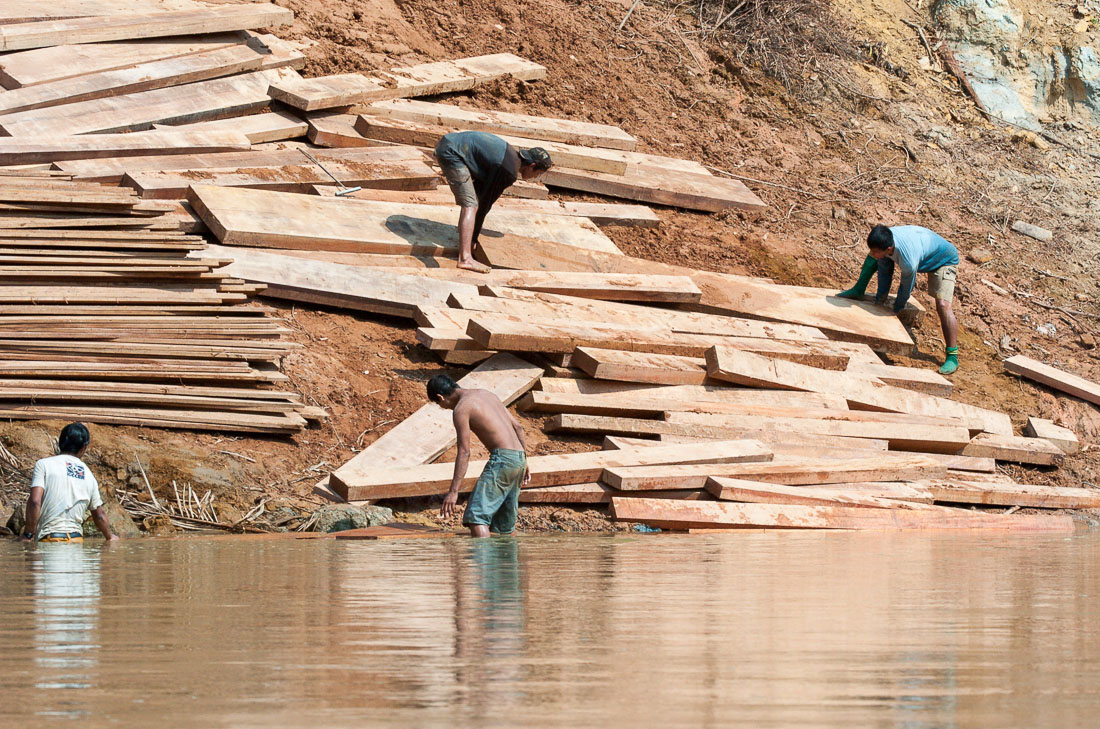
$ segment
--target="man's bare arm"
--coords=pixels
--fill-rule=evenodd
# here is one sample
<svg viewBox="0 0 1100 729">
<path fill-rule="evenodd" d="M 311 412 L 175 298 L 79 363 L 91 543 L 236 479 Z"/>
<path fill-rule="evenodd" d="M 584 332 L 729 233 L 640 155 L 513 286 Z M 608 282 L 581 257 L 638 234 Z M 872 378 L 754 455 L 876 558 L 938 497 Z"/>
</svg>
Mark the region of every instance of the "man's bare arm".
<svg viewBox="0 0 1100 729">
<path fill-rule="evenodd" d="M 36 532 L 41 511 L 42 502 L 44 495 L 44 489 L 40 487 L 33 487 L 30 492 L 25 509 L 25 521 L 24 534 L 35 534 Z"/>
<path fill-rule="evenodd" d="M 457 453 L 452 481 L 448 492 L 441 507 L 441 515 L 446 517 L 454 514 L 458 496 L 459 490 L 467 472 L 470 454 L 470 434 L 469 417 L 465 408 L 459 408 L 454 411 L 453 421 L 457 437 Z"/>
<path fill-rule="evenodd" d="M 113 534 L 110 528 L 108 517 L 104 508 L 101 506 L 91 511 L 93 521 L 103 536 L 109 541 L 113 541 L 118 539 L 117 535 Z"/>
</svg>

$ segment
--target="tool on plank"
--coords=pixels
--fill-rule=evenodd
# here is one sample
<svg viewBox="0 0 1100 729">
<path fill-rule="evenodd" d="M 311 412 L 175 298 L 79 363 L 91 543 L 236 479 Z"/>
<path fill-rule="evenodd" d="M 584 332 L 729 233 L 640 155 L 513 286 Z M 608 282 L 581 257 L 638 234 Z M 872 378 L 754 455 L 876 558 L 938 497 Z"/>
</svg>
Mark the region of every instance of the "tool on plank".
<svg viewBox="0 0 1100 729">
<path fill-rule="evenodd" d="M 345 196 L 361 190 L 362 186 L 348 187 L 337 178 L 308 151 L 303 148 L 298 149 L 313 163 L 317 166 L 338 185 L 340 189 L 336 192 L 336 196 Z"/>
</svg>

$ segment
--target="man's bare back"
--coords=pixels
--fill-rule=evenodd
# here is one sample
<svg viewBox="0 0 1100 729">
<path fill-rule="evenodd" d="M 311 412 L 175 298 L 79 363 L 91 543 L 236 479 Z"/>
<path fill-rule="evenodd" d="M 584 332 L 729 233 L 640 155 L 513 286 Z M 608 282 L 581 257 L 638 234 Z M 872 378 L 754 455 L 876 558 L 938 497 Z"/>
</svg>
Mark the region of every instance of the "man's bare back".
<svg viewBox="0 0 1100 729">
<path fill-rule="evenodd" d="M 496 395 L 483 389 L 462 389 L 460 398 L 453 412 L 454 423 L 458 429 L 460 422 L 466 422 L 473 433 L 489 451 L 500 449 L 515 450 L 525 450 L 516 434 L 514 419 Z"/>
</svg>

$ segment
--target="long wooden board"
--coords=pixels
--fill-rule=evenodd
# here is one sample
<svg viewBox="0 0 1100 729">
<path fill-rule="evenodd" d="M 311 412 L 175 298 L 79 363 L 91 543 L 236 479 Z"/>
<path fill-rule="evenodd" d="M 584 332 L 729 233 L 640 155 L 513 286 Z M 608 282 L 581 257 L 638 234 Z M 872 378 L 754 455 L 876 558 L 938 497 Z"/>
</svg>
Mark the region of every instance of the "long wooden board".
<svg viewBox="0 0 1100 729">
<path fill-rule="evenodd" d="M 308 130 L 307 123 L 288 113 L 280 111 L 274 111 L 239 117 L 207 121 L 181 125 L 154 124 L 153 129 L 157 131 L 206 132 L 234 132 L 244 136 L 253 144 L 257 144 L 292 139 L 306 135 Z"/>
<path fill-rule="evenodd" d="M 652 209 L 643 205 L 617 204 L 525 199 L 512 197 L 502 197 L 495 202 L 486 220 L 491 225 L 495 212 L 517 212 L 544 215 L 561 215 L 587 218 L 601 226 L 658 227 L 660 219 Z M 350 194 L 353 198 L 373 201 L 455 206 L 454 195 L 448 187 L 440 186 L 434 190 L 416 191 L 398 191 L 363 189 Z M 332 184 L 315 186 L 313 191 L 320 195 L 330 197 L 335 196 L 339 188 Z M 311 120 L 311 141 L 315 141 Z"/>
<path fill-rule="evenodd" d="M 633 450 L 590 452 L 529 457 L 528 467 L 531 478 L 530 487 L 551 486 L 594 482 L 604 468 L 621 465 L 637 465 L 667 463 L 709 463 L 762 461 L 771 459 L 771 452 L 762 443 L 746 440 L 698 444 L 663 446 Z M 452 481 L 454 463 L 437 463 L 428 465 L 399 469 L 380 470 L 365 468 L 333 473 L 330 480 L 331 487 L 346 500 L 353 500 L 431 495 L 445 492 Z M 467 476 L 460 486 L 461 491 L 471 491 L 487 461 L 470 461 Z"/>
<path fill-rule="evenodd" d="M 559 294 L 529 291 L 529 286 L 502 290 L 494 279 L 503 279 L 503 286 L 513 286 L 507 279 L 507 273 L 493 271 L 487 296 L 452 299 L 449 304 L 463 310 L 494 312 L 529 318 L 533 321 L 585 321 L 622 324 L 634 327 L 664 329 L 672 332 L 710 334 L 798 341 L 825 341 L 825 334 L 811 327 L 778 324 L 749 319 L 654 308 L 617 302 L 594 301 L 590 298 L 571 297 Z M 580 272 L 544 272 L 567 280 L 569 276 L 651 275 L 655 274 L 612 274 Z"/>
<path fill-rule="evenodd" d="M 1100 490 L 1089 488 L 1061 487 L 1034 485 L 981 483 L 956 480 L 931 480 L 927 486 L 938 501 L 957 503 L 996 506 L 1014 506 L 1036 508 L 1073 509 L 1100 508 Z"/>
<path fill-rule="evenodd" d="M 872 492 L 810 486 L 798 487 L 722 477 L 713 477 L 707 480 L 707 491 L 721 501 L 774 504 L 822 506 L 846 506 L 872 508 L 892 508 L 925 509 L 932 508 L 925 504 L 907 502 L 891 498 Z"/>
<path fill-rule="evenodd" d="M 533 271 L 493 270 L 483 274 L 461 270 L 455 271 L 418 267 L 413 269 L 393 269 L 398 272 L 450 280 L 460 280 L 482 286 L 502 287 L 567 296 L 574 298 L 620 302 L 688 303 L 698 299 L 699 291 L 689 277 L 646 274 L 618 274 Z M 596 325 L 601 319 L 597 313 L 584 317 Z M 557 321 L 560 316 L 544 316 L 542 320 Z M 494 306 L 494 310 L 506 309 L 506 306 Z M 496 316 L 496 312 L 487 314 L 489 318 Z"/>
<path fill-rule="evenodd" d="M 911 481 L 946 477 L 947 468 L 931 459 L 913 455 L 874 454 L 865 458 L 843 460 L 827 458 L 777 458 L 774 462 L 759 463 L 697 464 L 606 467 L 599 478 L 599 482 L 622 491 L 642 491 L 655 488 L 672 489 L 705 487 L 708 477 L 721 476 L 788 485 L 806 485 L 877 481 Z"/>
<path fill-rule="evenodd" d="M 561 414 L 554 417 L 548 427 L 552 431 L 586 433 L 598 435 L 617 434 L 630 436 L 643 435 L 658 435 L 662 442 L 701 442 L 705 440 L 725 440 L 729 438 L 751 438 L 765 443 L 774 448 L 789 445 L 834 449 L 859 449 L 886 450 L 889 444 L 883 439 L 849 437 L 799 433 L 793 430 L 732 428 L 671 423 L 665 421 L 635 418 L 569 414 Z M 667 436 L 676 436 L 667 441 Z"/>
<path fill-rule="evenodd" d="M 723 432 L 734 434 L 738 431 L 772 430 L 821 435 L 886 439 L 892 450 L 955 454 L 967 447 L 970 441 L 970 431 L 955 421 L 936 422 L 933 418 L 918 418 L 917 422 L 892 422 L 888 414 L 869 413 L 865 411 L 843 411 L 837 412 L 808 410 L 777 417 L 764 411 L 757 414 L 748 410 L 735 414 L 720 412 L 705 412 L 704 407 L 716 410 L 734 409 L 727 406 L 707 404 L 699 408 L 702 412 L 671 411 L 665 419 L 670 423 L 713 426 Z"/>
<path fill-rule="evenodd" d="M 353 73 L 307 79 L 281 81 L 272 85 L 270 91 L 271 97 L 306 112 L 382 100 L 468 90 L 484 83 L 508 76 L 523 80 L 535 80 L 545 77 L 546 71 L 544 67 L 513 55 L 504 53 L 398 68 L 372 76 Z"/>
<path fill-rule="evenodd" d="M 225 5 L 194 10 L 125 14 L 107 16 L 31 22 L 0 26 L 0 52 L 46 47 L 65 44 L 98 42 L 222 32 L 283 25 L 292 22 L 293 12 L 268 3 L 247 3 L 239 5 Z"/>
<path fill-rule="evenodd" d="M 844 396 L 852 408 L 955 418 L 964 420 L 969 428 L 1004 435 L 1012 435 L 1011 421 L 1007 415 L 946 399 L 868 381 L 844 372 L 829 372 L 787 361 L 760 356 L 749 352 L 717 347 L 707 352 L 708 374 L 712 377 L 745 386 L 833 393 Z"/>
<path fill-rule="evenodd" d="M 789 414 L 793 411 L 830 412 L 856 414 L 846 408 L 835 411 L 828 411 L 827 400 L 803 399 L 807 394 L 817 398 L 815 394 L 784 391 L 722 389 L 704 390 L 695 395 L 676 391 L 675 387 L 655 388 L 651 391 L 638 390 L 595 394 L 537 391 L 528 394 L 520 404 L 521 409 L 553 413 L 574 413 L 600 415 L 633 415 L 637 417 L 663 417 L 665 412 L 712 408 L 708 413 L 720 413 L 725 409 L 762 414 L 777 412 Z M 674 391 L 665 394 L 664 389 Z"/>
<path fill-rule="evenodd" d="M 613 496 L 621 492 L 599 483 L 589 483 L 522 489 L 519 495 L 519 502 L 526 504 L 573 504 L 577 505 L 598 504 L 610 504 Z M 663 491 L 646 491 L 646 498 L 661 498 L 695 500 L 711 500 L 710 494 L 701 490 L 667 490 Z"/>
<path fill-rule="evenodd" d="M 932 369 L 901 367 L 883 364 L 879 365 L 862 363 L 851 363 L 847 369 L 848 372 L 870 379 L 876 380 L 885 384 L 941 397 L 950 398 L 953 393 L 953 383 Z"/>
<path fill-rule="evenodd" d="M 242 32 L 225 33 L 101 43 L 62 45 L 10 53 L 0 58 L 0 83 L 9 90 L 58 81 L 84 75 L 119 69 L 154 61 L 180 57 L 242 44 L 249 41 L 249 34 Z"/>
<path fill-rule="evenodd" d="M 1100 406 L 1100 385 L 1081 377 L 1042 363 L 1023 355 L 1018 355 L 1003 361 L 1006 371 L 1037 382 L 1059 391 L 1087 401 Z"/>
<path fill-rule="evenodd" d="M 237 45 L 176 58 L 155 61 L 126 68 L 83 75 L 67 79 L 0 93 L 0 115 L 45 108 L 84 101 L 168 87 L 257 70 L 262 67 L 263 55 L 246 45 Z"/>
<path fill-rule="evenodd" d="M 129 134 L 103 134 L 42 138 L 0 137 L 0 164 L 13 165 L 65 160 L 152 154 L 189 154 L 211 152 L 245 151 L 251 147 L 250 141 L 242 134 L 225 131 L 154 131 Z"/>
<path fill-rule="evenodd" d="M 308 192 L 316 183 L 329 179 L 325 171 L 303 158 L 300 164 L 278 168 L 240 169 L 204 169 L 199 172 L 202 185 L 272 190 L 286 192 Z M 421 160 L 395 160 L 364 163 L 324 163 L 329 172 L 349 185 L 368 186 L 391 189 L 427 189 L 437 185 L 438 175 Z M 196 182 L 196 172 L 188 170 L 175 171 L 144 171 L 127 173 L 122 180 L 122 185 L 133 188 L 143 199 L 184 199 L 190 186 Z"/>
<path fill-rule="evenodd" d="M 496 111 L 464 109 L 450 104 L 434 103 L 403 99 L 373 103 L 364 109 L 365 114 L 470 130 L 483 131 L 530 139 L 542 139 L 570 144 L 632 151 L 636 146 L 636 140 L 620 128 L 609 125 Z"/>
<path fill-rule="evenodd" d="M 298 76 L 296 71 L 284 68 L 249 73 L 178 86 L 68 104 L 49 110 L 34 110 L 0 116 L 0 128 L 8 135 L 16 137 L 53 136 L 132 131 L 148 129 L 155 123 L 185 123 L 254 112 L 266 107 L 271 102 L 265 91 L 271 82 Z"/>
<path fill-rule="evenodd" d="M 737 180 L 665 169 L 628 165 L 624 174 L 620 175 L 555 167 L 544 174 L 543 181 L 546 185 L 649 203 L 717 213 L 731 208 L 750 209 L 762 209 L 766 205 L 742 183 Z"/>
<path fill-rule="evenodd" d="M 300 165 L 308 161 L 299 148 L 293 147 L 275 149 L 264 145 L 245 152 L 178 155 L 152 155 L 140 157 L 122 157 L 93 160 L 81 160 L 57 162 L 52 166 L 83 182 L 118 183 L 126 173 L 159 170 L 193 170 L 239 168 L 275 168 Z M 422 154 L 415 150 L 405 148 L 313 150 L 312 155 L 323 164 L 336 163 L 371 163 L 380 161 L 423 160 Z M 201 181 L 201 175 L 197 175 L 195 182 Z"/>
<path fill-rule="evenodd" d="M 458 248 L 457 210 L 446 210 L 433 206 L 402 205 L 301 195 L 261 190 L 224 188 L 194 184 L 188 194 L 188 201 L 218 239 L 226 245 L 302 248 L 336 251 L 413 254 L 437 254 Z M 617 250 L 609 239 L 592 224 L 561 216 L 533 216 L 518 214 L 514 218 L 497 217 L 493 230 L 483 230 L 482 240 L 493 236 L 526 235 L 578 245 L 600 246 Z"/>
<path fill-rule="evenodd" d="M 619 324 L 594 324 L 590 322 L 562 322 L 558 324 L 530 323 L 517 317 L 507 317 L 501 314 L 481 313 L 471 316 L 466 332 L 481 348 L 491 350 L 569 353 L 579 346 L 698 357 L 718 345 L 840 370 L 847 365 L 850 355 L 836 343 L 825 341 L 805 342 L 785 341 L 751 337 L 725 337 L 716 335 L 667 332 L 654 329 L 639 329 Z"/>
<path fill-rule="evenodd" d="M 944 508 L 924 510 L 761 504 L 752 504 L 615 497 L 612 502 L 612 514 L 617 520 L 639 522 L 662 528 L 677 529 L 705 528 L 860 529 L 890 530 L 907 529 L 993 529 L 1071 533 L 1076 529 L 1069 515 L 1003 515 Z"/>
<path fill-rule="evenodd" d="M 1045 439 L 985 433 L 976 436 L 962 451 L 962 455 L 978 457 L 990 457 L 997 460 L 1038 465 L 1057 466 L 1064 462 L 1065 454 L 1062 450 Z"/>
<path fill-rule="evenodd" d="M 451 293 L 468 292 L 474 288 L 465 284 L 394 274 L 381 270 L 310 261 L 261 250 L 211 246 L 202 253 L 234 259 L 232 263 L 222 269 L 225 273 L 252 282 L 267 284 L 266 296 L 333 306 L 393 316 L 413 317 L 417 306 L 441 305 Z"/>
</svg>

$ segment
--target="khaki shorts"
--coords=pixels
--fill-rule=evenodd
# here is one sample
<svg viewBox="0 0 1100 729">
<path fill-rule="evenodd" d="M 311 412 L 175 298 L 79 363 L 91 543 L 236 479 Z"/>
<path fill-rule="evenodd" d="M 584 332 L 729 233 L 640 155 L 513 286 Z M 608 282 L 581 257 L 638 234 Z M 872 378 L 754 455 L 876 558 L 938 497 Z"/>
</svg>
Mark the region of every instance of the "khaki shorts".
<svg viewBox="0 0 1100 729">
<path fill-rule="evenodd" d="M 443 174 L 454 196 L 456 203 L 463 208 L 478 207 L 478 200 L 469 169 L 464 165 L 459 163 L 453 163 L 442 160 L 438 160 Z"/>
<path fill-rule="evenodd" d="M 936 299 L 950 302 L 952 300 L 958 273 L 958 265 L 949 265 L 940 268 L 927 274 L 927 282 L 929 295 Z"/>
</svg>

